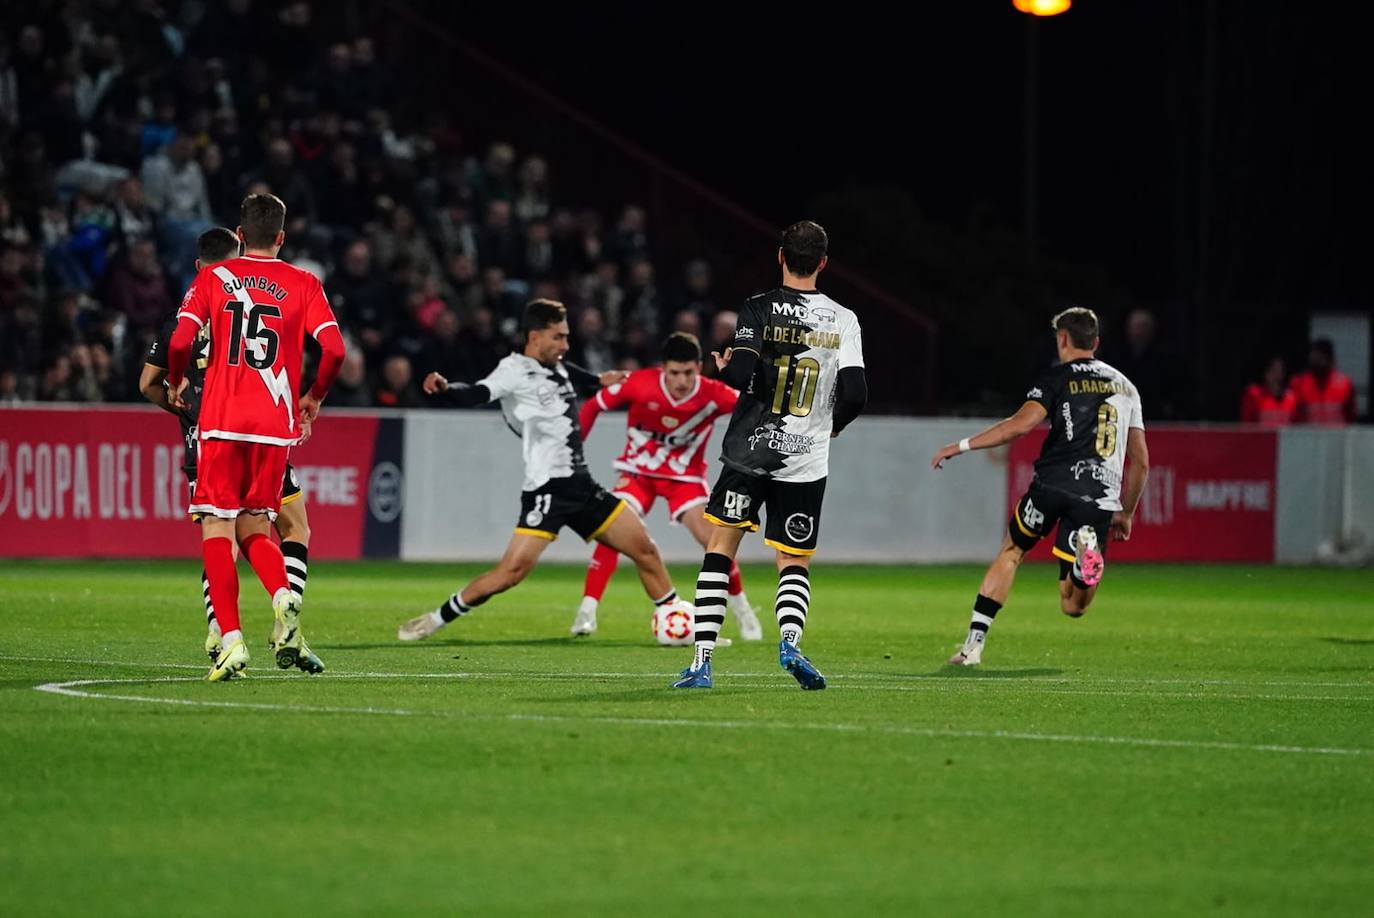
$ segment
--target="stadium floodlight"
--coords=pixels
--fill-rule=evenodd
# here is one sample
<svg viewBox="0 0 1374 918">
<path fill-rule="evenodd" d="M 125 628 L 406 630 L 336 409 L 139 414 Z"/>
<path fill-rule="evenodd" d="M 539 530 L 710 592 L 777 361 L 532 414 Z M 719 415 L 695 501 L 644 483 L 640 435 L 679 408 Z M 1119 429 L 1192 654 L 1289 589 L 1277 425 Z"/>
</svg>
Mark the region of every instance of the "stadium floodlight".
<svg viewBox="0 0 1374 918">
<path fill-rule="evenodd" d="M 1058 15 L 1068 10 L 1072 4 L 1072 0 L 1013 0 L 1013 6 L 1019 11 L 1035 16 L 1045 17 Z"/>
</svg>

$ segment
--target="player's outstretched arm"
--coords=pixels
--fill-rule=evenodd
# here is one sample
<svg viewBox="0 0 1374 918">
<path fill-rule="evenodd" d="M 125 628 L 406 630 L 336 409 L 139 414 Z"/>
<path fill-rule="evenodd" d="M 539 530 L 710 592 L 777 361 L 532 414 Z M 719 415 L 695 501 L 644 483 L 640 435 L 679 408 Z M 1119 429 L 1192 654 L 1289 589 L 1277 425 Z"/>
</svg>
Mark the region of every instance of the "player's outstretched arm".
<svg viewBox="0 0 1374 918">
<path fill-rule="evenodd" d="M 598 392 L 601 388 L 618 384 L 624 381 L 629 375 L 628 371 L 618 370 L 609 371 L 599 374 L 595 374 L 579 366 L 563 360 L 563 365 L 577 393 L 584 397 Z"/>
<path fill-rule="evenodd" d="M 943 467 L 944 462 L 949 458 L 974 449 L 987 449 L 1004 445 L 1034 430 L 1048 416 L 1045 408 L 1037 402 L 1027 401 L 1016 414 L 968 438 L 941 447 L 934 456 L 931 463 L 932 468 L 937 470 Z"/>
<path fill-rule="evenodd" d="M 471 385 L 464 383 L 451 383 L 443 376 L 437 372 L 431 372 L 425 378 L 422 384 L 423 391 L 429 395 L 443 395 L 450 401 L 461 407 L 477 407 L 492 400 L 491 390 L 485 385 L 480 383 Z"/>
<path fill-rule="evenodd" d="M 1118 541 L 1128 541 L 1131 535 L 1133 518 L 1144 490 L 1149 470 L 1149 455 L 1144 430 L 1139 428 L 1132 428 L 1128 431 L 1127 448 L 1127 464 L 1121 499 L 1123 509 L 1113 513 L 1111 528 Z"/>
</svg>

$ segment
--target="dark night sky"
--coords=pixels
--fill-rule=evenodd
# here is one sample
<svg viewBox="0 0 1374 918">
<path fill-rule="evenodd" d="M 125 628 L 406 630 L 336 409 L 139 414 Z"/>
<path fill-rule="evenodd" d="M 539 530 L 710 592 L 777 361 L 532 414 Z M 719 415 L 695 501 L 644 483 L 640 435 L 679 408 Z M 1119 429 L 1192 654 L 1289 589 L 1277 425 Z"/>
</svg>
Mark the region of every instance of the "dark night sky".
<svg viewBox="0 0 1374 918">
<path fill-rule="evenodd" d="M 912 18 L 857 4 L 803 14 L 798 6 L 601 4 L 541 7 L 535 32 L 523 7 L 503 12 L 462 4 L 437 11 L 460 36 L 509 63 L 675 165 L 725 192 L 779 225 L 803 215 L 812 196 L 852 180 L 905 186 L 931 218 L 957 226 L 974 208 L 987 208 L 1009 227 L 1021 221 L 1026 18 L 1003 0 L 950 1 Z M 1191 150 L 1180 168 L 1178 139 L 1199 132 L 1205 1 L 1080 0 L 1066 15 L 1040 22 L 1040 225 L 1050 252 L 1073 261 L 1103 264 L 1123 285 L 1145 297 L 1167 297 L 1179 288 L 1176 263 L 1178 201 L 1196 194 L 1201 156 Z M 1213 57 L 1218 140 L 1213 179 L 1223 218 L 1212 227 L 1245 224 L 1243 245 L 1225 235 L 1212 246 L 1242 252 L 1242 294 L 1296 296 L 1363 302 L 1364 214 L 1371 201 L 1355 117 L 1368 81 L 1354 24 L 1278 3 L 1218 3 Z"/>
</svg>

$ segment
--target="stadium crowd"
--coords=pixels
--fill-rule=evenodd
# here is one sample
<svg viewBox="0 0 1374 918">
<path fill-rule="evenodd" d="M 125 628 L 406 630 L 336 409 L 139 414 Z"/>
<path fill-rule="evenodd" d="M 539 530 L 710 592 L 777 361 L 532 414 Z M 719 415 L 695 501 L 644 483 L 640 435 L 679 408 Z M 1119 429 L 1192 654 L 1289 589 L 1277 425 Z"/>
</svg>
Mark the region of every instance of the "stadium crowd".
<svg viewBox="0 0 1374 918">
<path fill-rule="evenodd" d="M 671 330 L 694 332 L 709 352 L 732 339 L 736 315 L 717 300 L 711 264 L 699 258 L 668 279 L 653 260 L 645 208 L 608 200 L 593 208 L 559 199 L 555 162 L 500 141 L 475 150 L 442 110 L 406 119 L 374 38 L 350 28 L 334 5 L 260 0 L 31 0 L 0 8 L 0 404 L 40 401 L 137 401 L 137 377 L 147 346 L 194 276 L 194 240 L 211 225 L 236 226 L 240 199 L 251 191 L 270 190 L 288 205 L 287 245 L 281 256 L 320 275 L 351 347 L 331 405 L 407 407 L 421 404 L 418 382 L 429 369 L 455 380 L 481 379 L 513 347 L 520 306 L 535 295 L 569 304 L 574 360 L 594 371 L 653 363 L 658 344 Z M 1154 316 L 1140 309 L 1128 315 L 1122 340 L 1104 354 L 1140 386 L 1149 418 L 1193 417 L 1175 360 L 1158 343 Z M 1344 398 L 1344 390 L 1295 378 L 1290 398 L 1283 368 L 1270 364 L 1268 381 L 1245 392 L 1240 419 L 1271 424 L 1335 418 L 1330 407 L 1301 408 L 1300 398 L 1324 405 Z M 1313 369 L 1322 381 L 1331 355 L 1313 352 Z"/>
<path fill-rule="evenodd" d="M 593 371 L 652 363 L 660 340 L 675 329 L 696 333 L 709 345 L 730 340 L 736 317 L 716 303 L 711 266 L 701 259 L 689 263 L 679 283 L 663 282 L 651 257 L 646 213 L 640 206 L 570 207 L 558 201 L 548 159 L 499 141 L 474 154 L 444 114 L 434 113 L 415 126 L 392 121 L 391 86 L 372 39 L 317 20 L 329 11 L 306 2 L 163 3 L 94 1 L 6 5 L 0 16 L 0 402 L 136 400 L 136 379 L 148 345 L 194 275 L 195 239 L 211 225 L 236 226 L 243 195 L 269 189 L 289 206 L 285 258 L 320 275 L 350 343 L 350 356 L 330 401 L 335 406 L 407 406 L 419 404 L 418 380 L 429 369 L 461 381 L 482 378 L 511 347 L 521 306 L 534 295 L 561 299 L 571 307 L 575 360 Z"/>
</svg>

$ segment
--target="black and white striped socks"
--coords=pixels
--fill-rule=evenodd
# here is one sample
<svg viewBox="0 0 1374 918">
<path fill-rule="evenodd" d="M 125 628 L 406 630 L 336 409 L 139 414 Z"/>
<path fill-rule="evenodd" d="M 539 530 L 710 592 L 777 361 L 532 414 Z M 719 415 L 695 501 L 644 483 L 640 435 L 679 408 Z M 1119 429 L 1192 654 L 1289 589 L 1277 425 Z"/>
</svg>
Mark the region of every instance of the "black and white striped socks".
<svg viewBox="0 0 1374 918">
<path fill-rule="evenodd" d="M 694 621 L 694 657 L 692 668 L 699 669 L 710 661 L 717 640 L 724 621 L 727 599 L 729 575 L 733 560 L 726 555 L 718 553 L 706 553 L 696 586 Z"/>
<path fill-rule="evenodd" d="M 484 603 L 489 597 L 484 597 L 471 603 L 464 603 L 460 592 L 453 595 L 431 615 L 438 616 L 438 624 L 442 625 L 449 623 Z"/>
<path fill-rule="evenodd" d="M 308 549 L 305 544 L 293 541 L 281 541 L 281 550 L 284 557 L 289 587 L 299 601 L 303 598 L 307 576 L 307 569 Z"/>
<path fill-rule="evenodd" d="M 203 568 L 202 573 L 203 600 L 205 606 L 206 614 L 207 628 L 213 626 L 217 627 L 213 604 L 210 597 L 210 588 L 207 573 Z"/>
<path fill-rule="evenodd" d="M 801 565 L 792 565 L 782 569 L 779 575 L 779 582 L 776 595 L 775 612 L 781 639 L 795 646 L 799 644 L 804 630 L 809 607 L 810 593 L 808 568 Z"/>
</svg>

